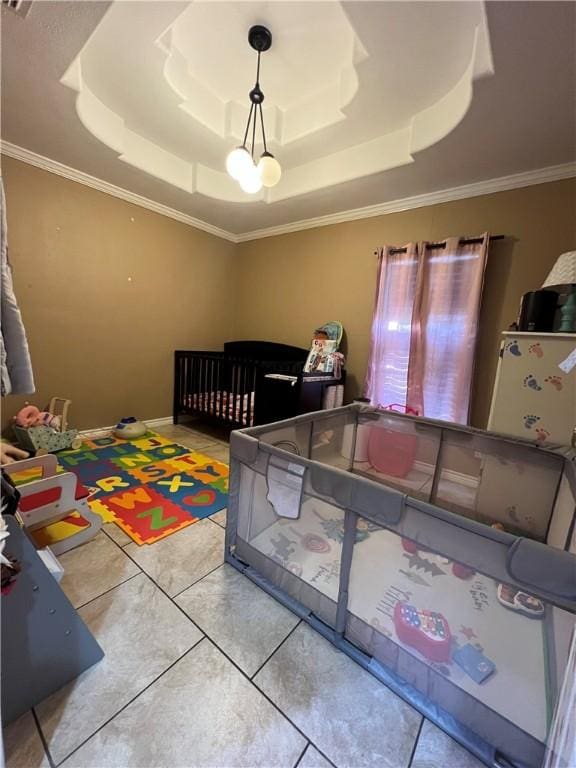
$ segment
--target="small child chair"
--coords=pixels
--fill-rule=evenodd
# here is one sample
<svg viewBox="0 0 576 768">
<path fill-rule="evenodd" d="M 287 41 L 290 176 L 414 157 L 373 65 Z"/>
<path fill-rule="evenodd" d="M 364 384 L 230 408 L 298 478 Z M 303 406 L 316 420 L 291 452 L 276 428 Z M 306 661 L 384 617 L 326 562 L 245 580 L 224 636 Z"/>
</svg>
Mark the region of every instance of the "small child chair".
<svg viewBox="0 0 576 768">
<path fill-rule="evenodd" d="M 57 456 L 48 454 L 19 461 L 3 466 L 3 471 L 11 477 L 26 471 L 40 467 L 42 471 L 40 478 L 35 478 L 17 486 L 20 496 L 18 513 L 24 525 L 31 533 L 63 519 L 76 510 L 87 524 L 80 526 L 78 532 L 67 538 L 50 544 L 50 548 L 54 554 L 61 554 L 92 539 L 102 527 L 102 518 L 91 510 L 88 504 L 89 490 L 81 484 L 75 475 L 69 472 L 58 473 Z"/>
</svg>

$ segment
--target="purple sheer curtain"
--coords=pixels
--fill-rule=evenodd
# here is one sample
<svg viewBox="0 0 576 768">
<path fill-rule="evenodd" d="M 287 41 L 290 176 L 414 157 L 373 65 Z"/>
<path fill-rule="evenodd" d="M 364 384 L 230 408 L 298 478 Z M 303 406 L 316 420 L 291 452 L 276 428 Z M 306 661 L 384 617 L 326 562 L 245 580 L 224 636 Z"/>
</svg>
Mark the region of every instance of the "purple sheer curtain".
<svg viewBox="0 0 576 768">
<path fill-rule="evenodd" d="M 370 356 L 365 391 L 373 404 L 384 407 L 394 404 L 406 405 L 411 336 L 412 316 L 418 270 L 418 260 L 417 245 L 413 242 L 405 246 L 406 252 L 393 254 L 390 247 L 381 248 L 378 256 L 379 260 L 376 302 L 372 326 Z"/>
<path fill-rule="evenodd" d="M 390 248 L 382 249 L 376 307 L 373 321 L 371 351 L 365 392 L 373 404 L 383 406 L 398 403 L 428 417 L 462 423 L 468 423 L 479 314 L 489 237 L 486 232 L 479 243 L 461 244 L 459 237 L 445 240 L 443 248 L 428 249 L 426 243 L 410 244 L 404 254 L 390 254 Z"/>
</svg>

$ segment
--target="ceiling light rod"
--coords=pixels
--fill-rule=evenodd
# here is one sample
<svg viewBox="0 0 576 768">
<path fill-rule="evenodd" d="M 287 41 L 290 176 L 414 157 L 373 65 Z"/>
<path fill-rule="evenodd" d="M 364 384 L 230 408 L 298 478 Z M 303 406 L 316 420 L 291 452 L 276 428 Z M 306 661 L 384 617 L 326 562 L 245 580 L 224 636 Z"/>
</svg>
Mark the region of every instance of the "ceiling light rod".
<svg viewBox="0 0 576 768">
<path fill-rule="evenodd" d="M 251 104 L 242 145 L 231 151 L 226 159 L 226 167 L 230 176 L 239 182 L 242 189 L 249 193 L 258 193 L 263 186 L 272 187 L 276 185 L 280 179 L 282 171 L 280 165 L 274 156 L 268 151 L 267 147 L 262 105 L 264 94 L 261 89 L 259 80 L 260 76 L 261 53 L 269 50 L 272 44 L 272 34 L 265 26 L 257 25 L 250 28 L 248 35 L 249 44 L 258 53 L 255 85 L 249 94 Z M 254 160 L 258 115 L 262 138 L 263 152 L 257 164 Z M 251 129 L 251 146 L 248 152 L 247 144 Z"/>
</svg>

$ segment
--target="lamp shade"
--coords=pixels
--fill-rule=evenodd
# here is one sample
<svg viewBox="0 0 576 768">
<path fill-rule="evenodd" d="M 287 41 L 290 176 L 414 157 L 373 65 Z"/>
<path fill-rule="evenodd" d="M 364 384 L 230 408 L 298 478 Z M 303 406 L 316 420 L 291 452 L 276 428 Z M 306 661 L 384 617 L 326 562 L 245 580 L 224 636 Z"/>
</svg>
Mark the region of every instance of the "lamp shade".
<svg viewBox="0 0 576 768">
<path fill-rule="evenodd" d="M 257 167 L 263 186 L 270 188 L 276 185 L 280 179 L 282 171 L 280 164 L 273 155 L 265 151 L 262 155 Z"/>
<path fill-rule="evenodd" d="M 251 169 L 255 167 L 251 156 L 245 147 L 237 147 L 229 153 L 226 162 L 226 168 L 229 174 L 233 179 L 238 180 L 245 174 L 249 173 Z"/>
<path fill-rule="evenodd" d="M 549 288 L 576 284 L 576 250 L 570 252 L 566 252 L 559 256 L 554 266 L 541 287 L 545 288 Z"/>
<path fill-rule="evenodd" d="M 253 164 L 251 167 L 243 172 L 239 179 L 240 186 L 243 191 L 249 194 L 257 194 L 262 188 L 262 181 L 256 168 Z"/>
</svg>

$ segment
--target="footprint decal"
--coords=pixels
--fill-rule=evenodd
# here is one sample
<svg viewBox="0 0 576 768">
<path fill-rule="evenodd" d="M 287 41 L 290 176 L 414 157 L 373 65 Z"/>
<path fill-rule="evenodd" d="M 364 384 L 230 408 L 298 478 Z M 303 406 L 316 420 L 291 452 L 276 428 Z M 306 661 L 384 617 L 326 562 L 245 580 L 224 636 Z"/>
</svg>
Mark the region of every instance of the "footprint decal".
<svg viewBox="0 0 576 768">
<path fill-rule="evenodd" d="M 541 391 L 542 389 L 541 385 L 540 385 L 535 377 L 530 373 L 524 380 L 524 386 L 532 389 L 536 391 Z"/>
<path fill-rule="evenodd" d="M 551 384 L 557 391 L 561 391 L 563 388 L 563 382 L 561 377 L 557 376 L 550 376 L 545 379 L 545 382 Z"/>
<path fill-rule="evenodd" d="M 506 514 L 515 522 L 519 522 L 516 505 L 511 505 L 505 509 Z"/>
<path fill-rule="evenodd" d="M 532 429 L 535 425 L 540 419 L 540 416 L 530 414 L 531 415 L 525 415 L 523 418 L 524 425 L 526 429 Z"/>
<path fill-rule="evenodd" d="M 545 442 L 550 436 L 550 432 L 543 428 L 539 428 L 535 430 L 536 436 L 536 440 L 541 443 Z"/>
<path fill-rule="evenodd" d="M 531 345 L 529 348 L 529 353 L 536 355 L 536 357 L 541 358 L 543 357 L 544 353 L 544 352 L 540 344 L 541 343 L 536 342 L 536 343 Z"/>
<path fill-rule="evenodd" d="M 521 356 L 522 354 L 517 340 L 512 340 L 507 342 L 504 349 L 514 356 Z"/>
</svg>

